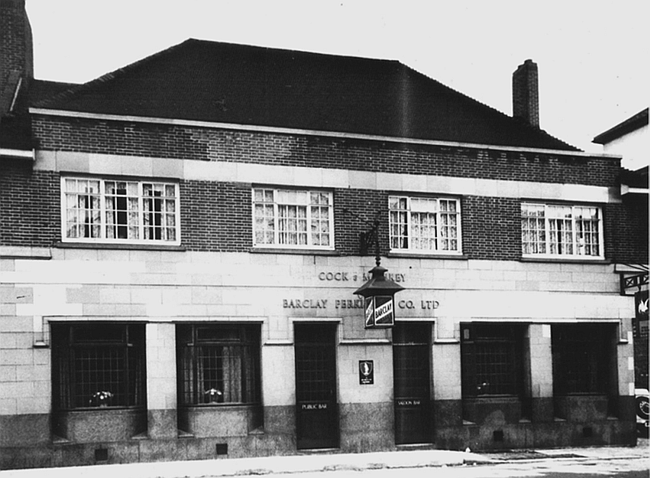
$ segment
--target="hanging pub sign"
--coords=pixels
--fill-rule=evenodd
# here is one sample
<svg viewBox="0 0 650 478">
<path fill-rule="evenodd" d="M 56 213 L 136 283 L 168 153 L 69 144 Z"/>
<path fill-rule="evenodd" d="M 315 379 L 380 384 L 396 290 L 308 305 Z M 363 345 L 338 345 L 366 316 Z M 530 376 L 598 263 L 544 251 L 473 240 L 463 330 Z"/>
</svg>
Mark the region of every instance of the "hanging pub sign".
<svg viewBox="0 0 650 478">
<path fill-rule="evenodd" d="M 365 328 L 372 328 L 391 327 L 395 324 L 394 303 L 394 294 L 404 289 L 403 287 L 388 279 L 385 276 L 386 269 L 377 264 L 370 272 L 372 277 L 353 294 L 364 296 L 365 324 Z"/>
<path fill-rule="evenodd" d="M 392 327 L 394 324 L 394 301 L 392 296 L 375 296 L 373 297 L 365 297 L 365 328 L 380 327 Z"/>
</svg>

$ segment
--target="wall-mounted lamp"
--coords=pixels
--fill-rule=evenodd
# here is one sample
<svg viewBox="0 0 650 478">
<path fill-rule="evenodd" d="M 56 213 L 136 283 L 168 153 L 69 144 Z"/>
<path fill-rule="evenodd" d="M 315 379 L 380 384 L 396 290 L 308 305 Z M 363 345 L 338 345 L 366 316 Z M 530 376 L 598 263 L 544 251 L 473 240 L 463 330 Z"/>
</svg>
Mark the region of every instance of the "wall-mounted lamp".
<svg viewBox="0 0 650 478">
<path fill-rule="evenodd" d="M 379 221 L 375 220 L 372 230 L 364 237 L 370 237 L 374 236 L 375 241 L 376 265 L 370 272 L 371 278 L 353 293 L 364 297 L 365 303 L 365 328 L 391 327 L 394 325 L 395 319 L 394 295 L 405 288 L 385 277 L 386 269 L 380 265 L 381 259 L 379 245 Z"/>
</svg>

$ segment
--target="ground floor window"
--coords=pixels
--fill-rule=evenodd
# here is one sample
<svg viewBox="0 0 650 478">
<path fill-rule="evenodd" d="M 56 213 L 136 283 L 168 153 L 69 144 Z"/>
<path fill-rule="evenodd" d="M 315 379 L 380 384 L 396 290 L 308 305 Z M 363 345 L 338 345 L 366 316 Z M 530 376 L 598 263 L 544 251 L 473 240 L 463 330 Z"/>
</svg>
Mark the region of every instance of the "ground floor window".
<svg viewBox="0 0 650 478">
<path fill-rule="evenodd" d="M 611 384 L 616 382 L 612 375 L 616 368 L 614 364 L 615 360 L 616 328 L 615 324 L 554 324 L 552 328 L 552 346 L 554 395 L 558 396 L 576 394 L 608 394 Z"/>
<path fill-rule="evenodd" d="M 505 396 L 523 396 L 524 381 L 525 359 L 524 355 L 526 326 L 521 324 L 493 323 L 470 323 L 461 325 L 462 338 L 461 345 L 462 389 L 464 398 L 473 398 L 500 395 Z"/>
<path fill-rule="evenodd" d="M 222 403 L 239 404 L 259 403 L 261 399 L 260 384 L 260 325 L 235 325 L 207 324 L 205 325 L 177 325 L 177 347 L 179 399 L 180 403 L 185 406 Z"/>
<path fill-rule="evenodd" d="M 105 407 L 137 407 L 146 405 L 145 386 L 145 332 L 143 324 L 88 323 L 79 324 L 52 324 L 53 383 L 53 398 L 55 409 L 71 409 Z"/>
</svg>

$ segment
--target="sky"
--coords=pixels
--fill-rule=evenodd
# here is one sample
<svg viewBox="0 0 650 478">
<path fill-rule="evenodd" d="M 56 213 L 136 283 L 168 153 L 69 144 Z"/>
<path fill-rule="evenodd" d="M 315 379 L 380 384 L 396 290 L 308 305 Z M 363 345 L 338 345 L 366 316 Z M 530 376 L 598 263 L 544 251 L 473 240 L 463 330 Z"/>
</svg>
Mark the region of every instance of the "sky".
<svg viewBox="0 0 650 478">
<path fill-rule="evenodd" d="M 602 152 L 602 146 L 591 143 L 594 137 L 649 106 L 650 76 L 648 42 L 649 0 L 551 0 L 539 1 L 517 0 L 432 0 L 360 1 L 337 0 L 25 0 L 34 38 L 34 70 L 37 79 L 81 83 L 86 82 L 191 38 L 340 55 L 396 60 L 506 114 L 512 115 L 512 72 L 528 58 L 537 63 L 539 71 L 540 127 L 554 136 L 587 152 Z"/>
</svg>

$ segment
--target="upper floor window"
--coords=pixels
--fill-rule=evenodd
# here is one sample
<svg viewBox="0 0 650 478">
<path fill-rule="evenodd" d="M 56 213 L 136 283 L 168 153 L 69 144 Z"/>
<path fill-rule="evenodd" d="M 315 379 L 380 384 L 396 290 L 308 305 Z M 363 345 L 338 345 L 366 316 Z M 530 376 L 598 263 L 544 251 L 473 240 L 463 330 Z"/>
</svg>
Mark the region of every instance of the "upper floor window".
<svg viewBox="0 0 650 478">
<path fill-rule="evenodd" d="M 180 216 L 178 184 L 162 182 L 143 181 L 109 180 L 90 178 L 62 178 L 62 229 L 63 240 L 93 242 L 97 241 L 134 243 L 143 242 L 160 242 L 170 244 L 180 244 Z"/>
<path fill-rule="evenodd" d="M 392 251 L 439 253 L 447 253 L 452 254 L 461 252 L 460 216 L 460 200 L 451 198 L 434 198 L 395 196 L 390 196 L 389 204 L 390 247 Z"/>
<path fill-rule="evenodd" d="M 254 188 L 253 193 L 253 238 L 254 246 L 267 247 L 334 249 L 333 219 L 333 200 L 332 193 L 321 191 L 293 190 Z"/>
<path fill-rule="evenodd" d="M 522 246 L 524 255 L 535 256 L 571 256 L 603 258 L 603 248 L 602 213 L 600 208 L 591 206 L 551 205 L 546 204 L 522 203 Z"/>
</svg>

